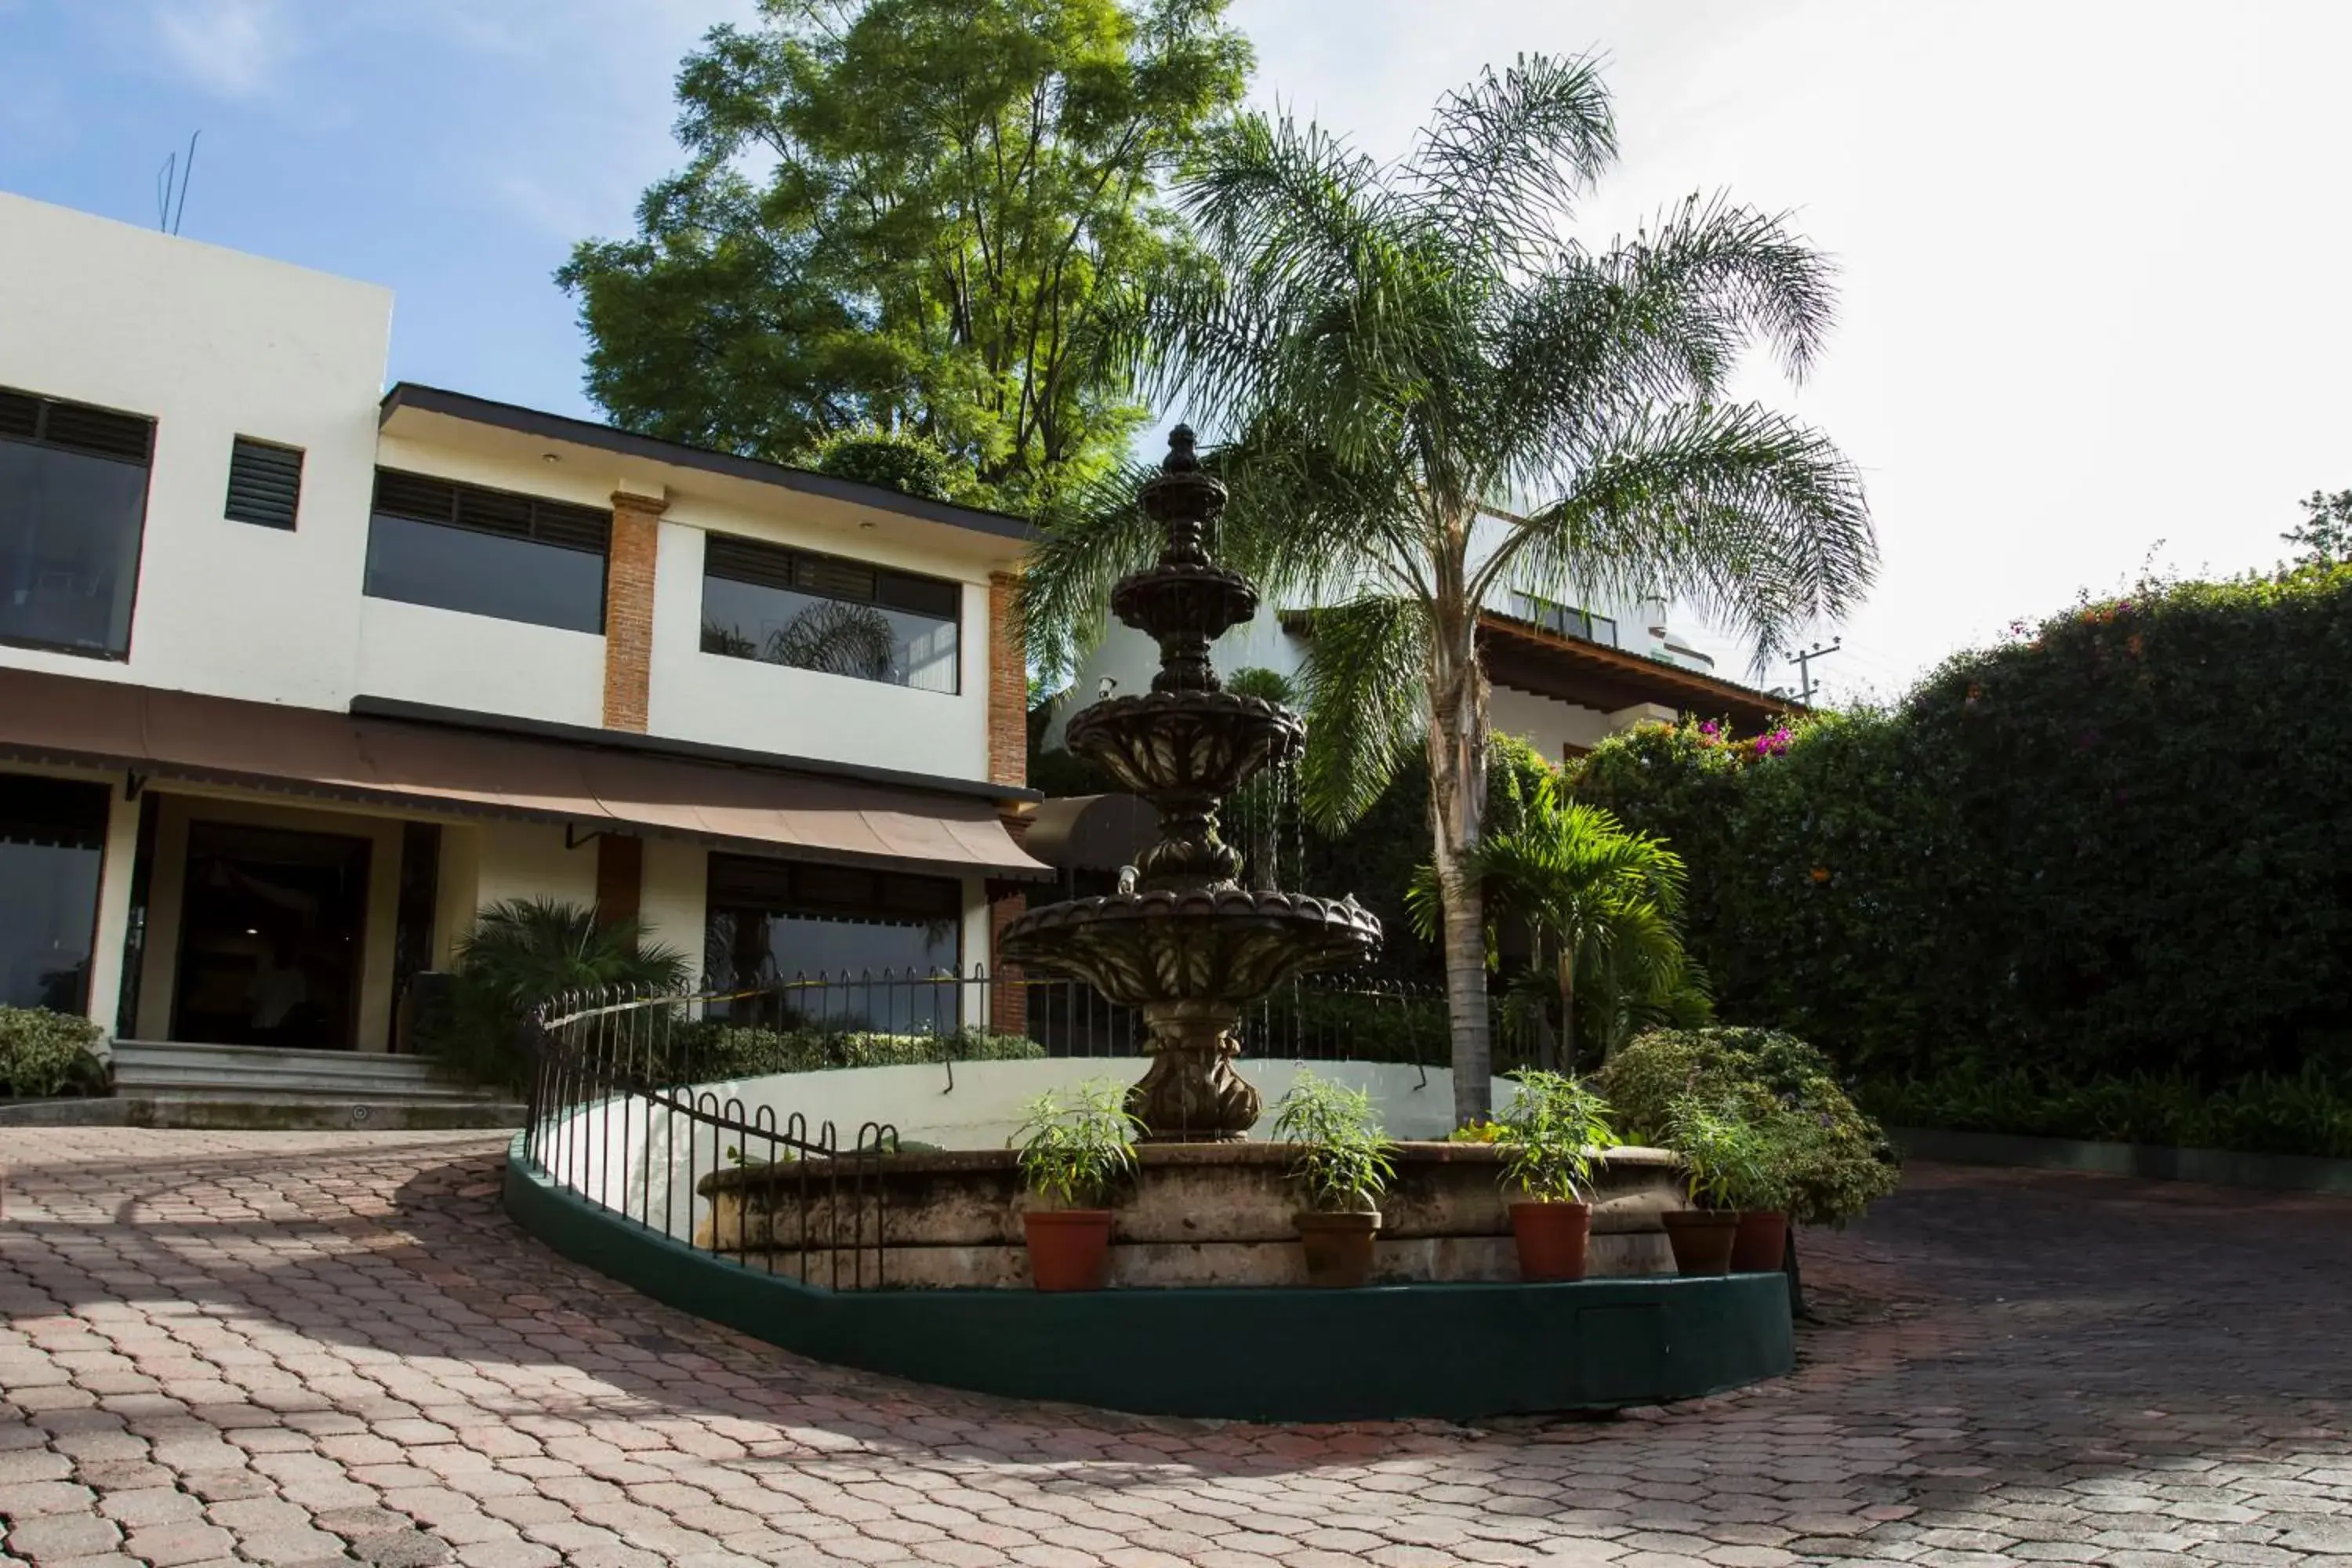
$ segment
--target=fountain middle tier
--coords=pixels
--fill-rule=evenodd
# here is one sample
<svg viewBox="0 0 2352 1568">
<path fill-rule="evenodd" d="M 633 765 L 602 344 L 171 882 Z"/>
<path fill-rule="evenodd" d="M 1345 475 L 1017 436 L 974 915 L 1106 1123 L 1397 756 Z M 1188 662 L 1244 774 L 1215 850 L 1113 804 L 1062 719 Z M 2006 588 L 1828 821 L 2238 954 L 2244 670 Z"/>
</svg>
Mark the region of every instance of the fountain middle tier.
<svg viewBox="0 0 2352 1568">
<path fill-rule="evenodd" d="M 1224 796 L 1265 767 L 1296 760 L 1304 752 L 1306 727 L 1299 716 L 1278 704 L 1220 690 L 1188 690 L 1121 697 L 1097 703 L 1071 717 L 1066 741 L 1072 751 L 1097 761 L 1125 786 L 1148 797 L 1174 795 Z"/>
</svg>

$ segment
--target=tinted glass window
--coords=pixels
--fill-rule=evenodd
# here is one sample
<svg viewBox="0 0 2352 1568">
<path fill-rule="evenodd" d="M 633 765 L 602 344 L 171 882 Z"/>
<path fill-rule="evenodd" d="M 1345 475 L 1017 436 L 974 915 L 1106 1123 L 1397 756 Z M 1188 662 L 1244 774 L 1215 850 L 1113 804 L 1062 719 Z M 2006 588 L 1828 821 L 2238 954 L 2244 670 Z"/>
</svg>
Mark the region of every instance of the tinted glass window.
<svg viewBox="0 0 2352 1568">
<path fill-rule="evenodd" d="M 372 519 L 364 588 L 366 595 L 594 634 L 603 632 L 605 563 L 604 556 L 520 539 L 378 513 Z"/>
<path fill-rule="evenodd" d="M 857 563 L 714 535 L 708 543 L 703 615 L 703 651 L 950 694 L 959 690 L 958 586 L 951 583 L 884 571 Z"/>
<path fill-rule="evenodd" d="M 128 652 L 148 475 L 145 463 L 0 437 L 0 638 L 117 658 Z"/>
<path fill-rule="evenodd" d="M 793 989 L 752 1009 L 764 1018 L 900 1032 L 952 1030 L 960 1022 L 957 986 L 921 984 L 927 977 L 954 977 L 961 957 L 961 886 L 949 879 L 713 854 L 710 868 L 705 965 L 715 984 L 767 988 L 796 981 L 825 982 Z"/>
<path fill-rule="evenodd" d="M 0 773 L 0 1006 L 41 1007 L 75 1014 L 85 1011 L 109 794 L 104 786 Z"/>
<path fill-rule="evenodd" d="M 388 469 L 378 469 L 363 592 L 373 596 L 595 634 L 603 632 L 609 514 L 586 508 Z"/>
</svg>

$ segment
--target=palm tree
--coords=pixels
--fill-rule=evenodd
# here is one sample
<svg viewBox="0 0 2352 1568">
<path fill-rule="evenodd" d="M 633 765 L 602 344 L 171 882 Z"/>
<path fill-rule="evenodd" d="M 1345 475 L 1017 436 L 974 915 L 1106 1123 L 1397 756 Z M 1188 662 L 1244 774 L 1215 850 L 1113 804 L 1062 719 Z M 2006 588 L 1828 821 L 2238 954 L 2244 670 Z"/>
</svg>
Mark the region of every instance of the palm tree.
<svg viewBox="0 0 2352 1568">
<path fill-rule="evenodd" d="M 1249 113 L 1218 132 L 1177 190 L 1210 258 L 1201 275 L 1169 282 L 1134 313 L 1132 349 L 1160 405 L 1218 416 L 1226 442 L 1213 458 L 1233 489 L 1219 548 L 1283 603 L 1317 605 L 1303 682 L 1317 740 L 1303 770 L 1307 809 L 1341 823 L 1370 804 L 1413 745 L 1426 748 L 1460 1118 L 1488 1114 L 1490 1062 L 1480 887 L 1468 864 L 1480 838 L 1488 707 L 1476 642 L 1480 609 L 1515 587 L 1553 598 L 1674 596 L 1752 644 L 1762 662 L 1857 599 L 1874 569 L 1874 544 L 1858 476 L 1826 437 L 1725 390 L 1751 345 L 1769 347 L 1793 378 L 1815 359 L 1832 310 L 1828 265 L 1778 216 L 1695 197 L 1599 249 L 1563 237 L 1580 198 L 1615 157 L 1610 101 L 1592 60 L 1528 57 L 1445 98 L 1411 154 L 1382 164 L 1311 124 Z M 1149 525 L 1096 492 L 1052 508 L 1028 574 L 1026 607 L 1042 659 L 1067 658 L 1113 577 L 1150 558 Z"/>
<path fill-rule="evenodd" d="M 1517 918 L 1533 932 L 1536 964 L 1549 963 L 1565 1060 L 1547 1057 L 1541 1065 L 1555 1070 L 1572 1070 L 1580 1032 L 1598 1042 L 1603 1060 L 1636 1025 L 1705 1011 L 1705 977 L 1684 951 L 1679 927 L 1685 872 L 1683 859 L 1661 839 L 1630 831 L 1606 808 L 1569 800 L 1559 781 L 1546 781 L 1528 803 L 1520 826 L 1486 836 L 1465 857 L 1464 872 L 1476 882 L 1489 919 Z M 1425 868 L 1408 899 L 1412 918 L 1423 935 L 1435 935 L 1442 915 L 1440 885 L 1433 865 Z M 1539 967 L 1527 977 L 1539 984 Z"/>
</svg>

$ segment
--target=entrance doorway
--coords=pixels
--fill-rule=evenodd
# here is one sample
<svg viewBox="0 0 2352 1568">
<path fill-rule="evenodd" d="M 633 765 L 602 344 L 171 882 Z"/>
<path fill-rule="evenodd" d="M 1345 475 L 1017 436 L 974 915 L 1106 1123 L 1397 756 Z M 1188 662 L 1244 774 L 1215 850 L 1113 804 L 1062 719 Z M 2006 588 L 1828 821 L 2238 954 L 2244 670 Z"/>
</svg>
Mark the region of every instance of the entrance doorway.
<svg viewBox="0 0 2352 1568">
<path fill-rule="evenodd" d="M 172 1037 L 179 1041 L 324 1049 L 352 1049 L 362 966 L 371 843 L 365 838 L 201 821 L 190 823 Z"/>
</svg>

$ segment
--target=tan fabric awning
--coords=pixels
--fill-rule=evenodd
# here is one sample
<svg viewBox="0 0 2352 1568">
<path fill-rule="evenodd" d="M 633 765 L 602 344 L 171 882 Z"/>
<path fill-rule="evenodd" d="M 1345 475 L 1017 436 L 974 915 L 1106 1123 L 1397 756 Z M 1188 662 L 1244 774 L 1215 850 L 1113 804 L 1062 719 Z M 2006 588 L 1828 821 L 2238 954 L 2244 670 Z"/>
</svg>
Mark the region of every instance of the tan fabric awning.
<svg viewBox="0 0 2352 1568">
<path fill-rule="evenodd" d="M 184 779 L 244 784 L 305 794 L 602 827 L 624 826 L 819 859 L 921 863 L 940 870 L 1042 879 L 1051 870 L 1015 845 L 990 801 L 803 773 L 715 764 L 578 744 L 502 736 L 12 669 L 0 669 L 0 753 L 56 762 L 93 762 Z"/>
</svg>

